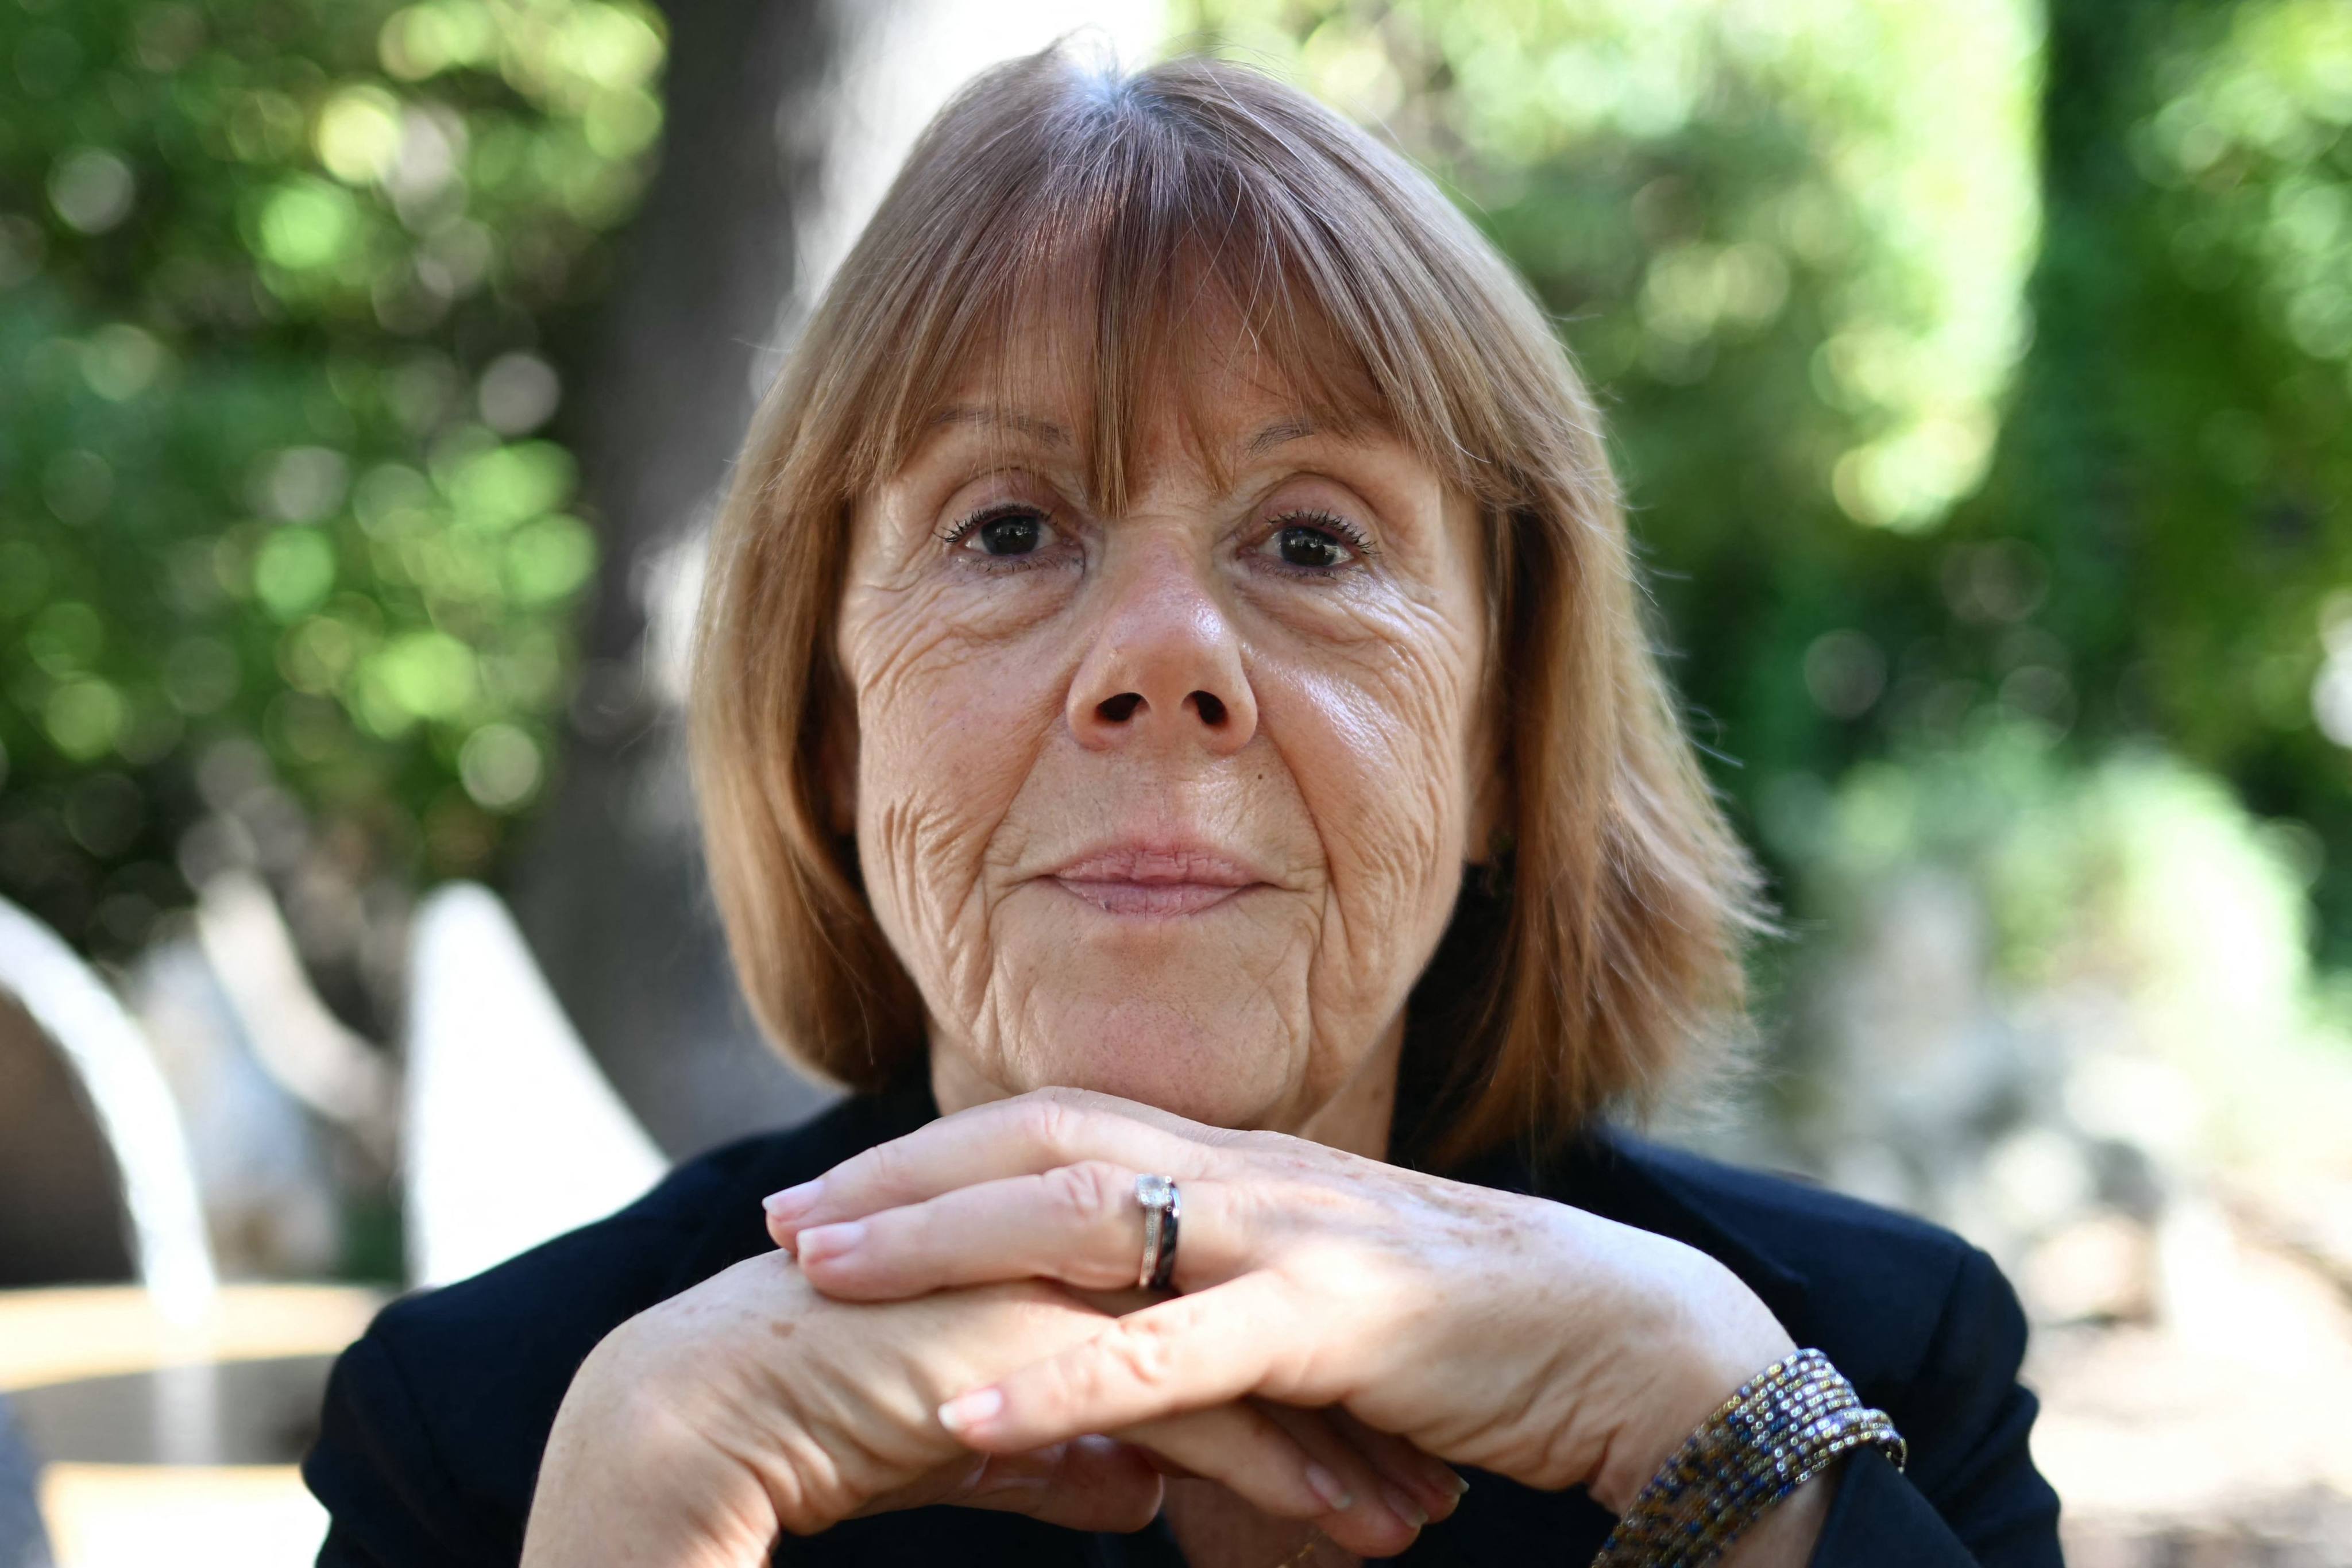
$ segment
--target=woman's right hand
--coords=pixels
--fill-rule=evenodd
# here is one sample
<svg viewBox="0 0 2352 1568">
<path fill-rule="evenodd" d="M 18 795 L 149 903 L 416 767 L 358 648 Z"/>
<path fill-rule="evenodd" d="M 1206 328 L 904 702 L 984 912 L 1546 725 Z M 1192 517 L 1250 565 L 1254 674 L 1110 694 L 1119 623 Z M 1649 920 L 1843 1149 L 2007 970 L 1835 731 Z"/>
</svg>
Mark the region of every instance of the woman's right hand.
<svg viewBox="0 0 2352 1568">
<path fill-rule="evenodd" d="M 676 1568 L 751 1568 L 765 1563 L 780 1532 L 808 1535 L 860 1514 L 944 1502 L 1007 1510 L 1079 1530 L 1138 1530 L 1159 1510 L 1163 1472 L 1216 1480 L 1269 1514 L 1312 1521 L 1341 1545 L 1367 1556 L 1392 1555 L 1411 1542 L 1423 1520 L 1449 1513 L 1457 1493 L 1449 1470 L 1399 1440 L 1321 1415 L 1244 1403 L 1196 1411 L 1123 1432 L 1015 1456 L 978 1456 L 941 1428 L 935 1411 L 950 1395 L 1095 1337 L 1109 1316 L 1056 1286 L 1031 1281 L 941 1292 L 894 1303 L 842 1303 L 819 1295 L 783 1251 L 748 1259 L 622 1324 L 582 1364 L 559 1411 L 543 1459 L 522 1555 L 525 1568 L 583 1568 L 605 1562 Z"/>
</svg>

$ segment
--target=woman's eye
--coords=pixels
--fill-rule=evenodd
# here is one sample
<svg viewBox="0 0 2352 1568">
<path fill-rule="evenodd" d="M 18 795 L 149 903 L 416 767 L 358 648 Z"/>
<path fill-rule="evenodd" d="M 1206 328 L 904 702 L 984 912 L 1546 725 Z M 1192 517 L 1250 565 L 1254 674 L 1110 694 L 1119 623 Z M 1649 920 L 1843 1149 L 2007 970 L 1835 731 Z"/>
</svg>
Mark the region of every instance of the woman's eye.
<svg viewBox="0 0 2352 1568">
<path fill-rule="evenodd" d="M 1024 508 L 999 511 L 977 518 L 958 531 L 957 542 L 980 553 L 993 557 L 1020 557 L 1036 552 L 1051 540 L 1051 528 L 1043 513 Z"/>
<path fill-rule="evenodd" d="M 1357 559 L 1361 550 L 1351 531 L 1336 520 L 1304 519 L 1286 523 L 1270 537 L 1265 549 L 1286 566 L 1325 573 L 1344 566 Z"/>
</svg>

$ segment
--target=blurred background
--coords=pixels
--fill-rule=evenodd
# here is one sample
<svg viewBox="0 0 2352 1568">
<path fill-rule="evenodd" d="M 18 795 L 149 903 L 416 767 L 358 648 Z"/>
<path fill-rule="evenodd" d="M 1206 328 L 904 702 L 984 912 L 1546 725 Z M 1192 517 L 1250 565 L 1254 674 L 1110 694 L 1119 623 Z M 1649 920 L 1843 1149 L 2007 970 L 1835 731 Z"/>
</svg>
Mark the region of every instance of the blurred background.
<svg viewBox="0 0 2352 1568">
<path fill-rule="evenodd" d="M 457 1277 L 626 1200 L 676 1157 L 803 1115 L 822 1098 L 760 1047 L 730 978 L 702 883 L 677 743 L 681 663 L 705 521 L 754 399 L 923 121 L 971 71 L 1081 26 L 1126 60 L 1211 41 L 1293 76 L 1427 166 L 1530 278 L 1610 410 L 1673 664 L 1718 784 L 1770 870 L 1790 931 L 1761 953 L 1756 1070 L 1671 1121 L 1672 1135 L 1937 1217 L 1999 1257 L 2033 1316 L 2040 1459 L 2063 1493 L 2076 1565 L 2352 1564 L 2352 5 L 2336 0 L 0 0 L 0 1565 L 307 1562 L 324 1524 L 293 1477 L 328 1359 L 393 1292 Z"/>
</svg>

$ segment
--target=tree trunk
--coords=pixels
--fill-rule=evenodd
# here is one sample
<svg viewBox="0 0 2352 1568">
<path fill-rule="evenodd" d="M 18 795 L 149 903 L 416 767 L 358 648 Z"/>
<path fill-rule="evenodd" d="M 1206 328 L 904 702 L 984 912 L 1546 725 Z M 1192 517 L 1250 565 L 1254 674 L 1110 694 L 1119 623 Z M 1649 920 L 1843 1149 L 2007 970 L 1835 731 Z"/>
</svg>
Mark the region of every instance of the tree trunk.
<svg viewBox="0 0 2352 1568">
<path fill-rule="evenodd" d="M 572 374 L 562 434 L 578 454 L 602 523 L 604 563 L 583 637 L 583 679 L 565 740 L 559 785 L 517 864 L 510 886 L 517 914 L 556 992 L 615 1086 L 665 1149 L 676 1156 L 804 1114 L 818 1095 L 760 1042 L 730 971 L 707 889 L 684 765 L 673 657 L 647 646 L 649 627 L 665 639 L 686 617 L 656 615 L 658 598 L 698 575 L 678 570 L 722 488 L 771 355 L 794 275 L 794 216 L 817 173 L 819 152 L 796 133 L 837 49 L 833 8 L 822 0 L 662 0 L 671 32 L 662 164 L 630 234 L 618 283 Z"/>
</svg>

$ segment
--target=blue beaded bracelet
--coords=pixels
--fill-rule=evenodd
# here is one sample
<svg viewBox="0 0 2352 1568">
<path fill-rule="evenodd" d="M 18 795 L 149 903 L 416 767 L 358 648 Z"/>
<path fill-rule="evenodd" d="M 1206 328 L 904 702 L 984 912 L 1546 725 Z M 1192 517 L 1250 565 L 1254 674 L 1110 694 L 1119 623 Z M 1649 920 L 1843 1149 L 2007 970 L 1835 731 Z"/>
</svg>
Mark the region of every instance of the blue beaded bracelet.
<svg viewBox="0 0 2352 1568">
<path fill-rule="evenodd" d="M 1592 1568 L 1700 1568 L 1713 1562 L 1775 1504 L 1855 1447 L 1876 1447 L 1900 1469 L 1906 1461 L 1906 1444 L 1884 1412 L 1864 1406 L 1852 1386 L 1819 1350 L 1806 1349 L 1771 1365 L 1742 1385 L 1702 1425 L 1639 1493 L 1593 1561 Z"/>
</svg>

